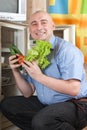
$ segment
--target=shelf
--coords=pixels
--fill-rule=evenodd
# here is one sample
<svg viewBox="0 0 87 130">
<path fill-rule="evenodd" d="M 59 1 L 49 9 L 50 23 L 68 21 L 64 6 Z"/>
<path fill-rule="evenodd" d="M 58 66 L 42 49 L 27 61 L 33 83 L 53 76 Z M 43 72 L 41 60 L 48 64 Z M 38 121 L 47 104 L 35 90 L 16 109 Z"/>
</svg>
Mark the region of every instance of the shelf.
<svg viewBox="0 0 87 130">
<path fill-rule="evenodd" d="M 10 66 L 8 65 L 9 66 L 5 67 L 2 66 L 2 70 L 11 70 Z M 6 65 L 7 65 L 7 64 L 6 63 Z"/>
<path fill-rule="evenodd" d="M 2 85 L 2 87 L 6 87 L 15 85 L 17 84 L 11 83 L 13 84 L 8 84 Z"/>
<path fill-rule="evenodd" d="M 10 52 L 9 48 L 2 48 L 1 52 Z"/>
</svg>

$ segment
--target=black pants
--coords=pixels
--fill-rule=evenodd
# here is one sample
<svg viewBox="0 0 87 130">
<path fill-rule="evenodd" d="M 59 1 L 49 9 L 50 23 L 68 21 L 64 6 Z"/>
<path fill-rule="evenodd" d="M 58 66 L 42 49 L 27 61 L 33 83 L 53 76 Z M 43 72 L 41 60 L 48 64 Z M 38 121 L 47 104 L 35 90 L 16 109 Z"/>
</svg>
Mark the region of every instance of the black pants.
<svg viewBox="0 0 87 130">
<path fill-rule="evenodd" d="M 33 96 L 29 98 L 25 98 L 22 96 L 16 96 L 12 97 L 9 97 L 3 100 L 0 104 L 0 108 L 3 114 L 12 122 L 17 126 L 23 130 L 80 130 L 85 126 L 87 125 L 86 116 L 86 110 L 85 113 L 72 102 L 70 101 L 66 102 L 58 103 L 51 105 L 44 105 L 39 102 L 36 96 Z M 82 103 L 83 107 L 84 105 L 84 103 Z M 87 105 L 84 106 L 86 107 L 87 107 Z"/>
</svg>

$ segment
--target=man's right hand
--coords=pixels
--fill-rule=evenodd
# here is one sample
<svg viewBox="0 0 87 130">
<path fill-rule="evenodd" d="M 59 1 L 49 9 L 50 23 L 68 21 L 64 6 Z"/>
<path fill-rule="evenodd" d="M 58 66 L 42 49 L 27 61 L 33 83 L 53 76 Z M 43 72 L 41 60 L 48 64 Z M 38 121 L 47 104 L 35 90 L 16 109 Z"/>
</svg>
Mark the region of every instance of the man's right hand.
<svg viewBox="0 0 87 130">
<path fill-rule="evenodd" d="M 18 69 L 21 65 L 22 64 L 18 64 L 18 60 L 19 60 L 17 57 L 17 55 L 13 55 L 9 57 L 9 64 L 12 70 L 14 70 Z"/>
</svg>

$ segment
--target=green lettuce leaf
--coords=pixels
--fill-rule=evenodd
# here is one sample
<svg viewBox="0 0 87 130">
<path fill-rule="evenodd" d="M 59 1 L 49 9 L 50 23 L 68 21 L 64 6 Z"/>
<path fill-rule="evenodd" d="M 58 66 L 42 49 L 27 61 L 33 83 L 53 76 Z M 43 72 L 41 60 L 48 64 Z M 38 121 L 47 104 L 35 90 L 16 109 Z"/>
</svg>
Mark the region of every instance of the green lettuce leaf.
<svg viewBox="0 0 87 130">
<path fill-rule="evenodd" d="M 35 46 L 31 48 L 28 52 L 29 53 L 25 56 L 25 60 L 32 62 L 33 61 L 37 61 L 39 66 L 41 69 L 45 69 L 50 63 L 47 58 L 47 54 L 48 56 L 50 54 L 50 50 L 52 47 L 52 46 L 49 42 L 40 40 L 36 40 Z"/>
</svg>

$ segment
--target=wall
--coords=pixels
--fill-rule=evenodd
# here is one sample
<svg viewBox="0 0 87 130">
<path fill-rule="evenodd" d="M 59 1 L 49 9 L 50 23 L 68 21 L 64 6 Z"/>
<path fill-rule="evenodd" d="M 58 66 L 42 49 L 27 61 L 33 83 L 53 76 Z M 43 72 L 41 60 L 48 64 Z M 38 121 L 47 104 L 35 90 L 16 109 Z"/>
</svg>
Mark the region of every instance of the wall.
<svg viewBox="0 0 87 130">
<path fill-rule="evenodd" d="M 49 0 L 37 0 L 39 1 L 35 0 L 27 0 L 27 18 L 26 23 L 28 23 L 30 16 L 32 13 L 38 10 L 46 10 L 47 7 L 46 6 L 47 4 L 45 3 Z"/>
</svg>

